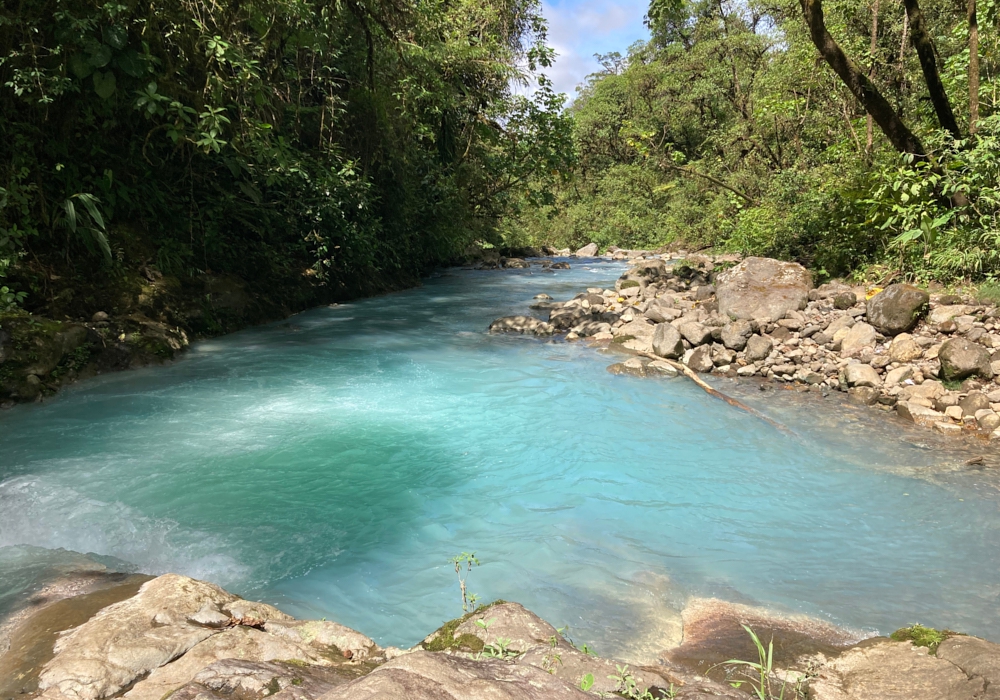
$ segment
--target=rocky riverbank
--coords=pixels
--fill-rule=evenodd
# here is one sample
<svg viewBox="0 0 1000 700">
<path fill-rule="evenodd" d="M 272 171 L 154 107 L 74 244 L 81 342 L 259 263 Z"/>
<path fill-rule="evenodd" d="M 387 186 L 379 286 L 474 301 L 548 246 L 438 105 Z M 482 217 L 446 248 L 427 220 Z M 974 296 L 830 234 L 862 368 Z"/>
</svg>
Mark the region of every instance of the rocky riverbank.
<svg viewBox="0 0 1000 700">
<path fill-rule="evenodd" d="M 505 317 L 492 322 L 490 331 L 549 336 L 562 333 L 567 341 L 585 339 L 630 351 L 637 356 L 610 366 L 609 371 L 639 375 L 677 376 L 679 364 L 695 372 L 796 384 L 820 392 L 845 391 L 851 400 L 949 435 L 974 435 L 988 441 L 1000 440 L 1000 309 L 994 304 L 950 294 L 934 294 L 904 283 L 873 290 L 833 281 L 816 287 L 810 272 L 798 264 L 766 259 L 613 250 L 607 257 L 632 261 L 613 289 L 590 288 L 563 302 L 540 296 L 530 307 L 538 315 Z M 578 251 L 581 256 L 597 252 L 589 249 Z"/>
<path fill-rule="evenodd" d="M 46 700 L 96 700 L 109 697 L 145 700 L 256 700 L 270 696 L 292 700 L 351 700 L 401 698 L 412 700 L 550 700 L 603 697 L 696 699 L 745 698 L 751 682 L 760 683 L 760 675 L 726 661 L 735 658 L 757 661 L 756 652 L 742 625 L 775 642 L 774 671 L 763 679 L 777 698 L 783 684 L 786 699 L 808 697 L 817 700 L 982 699 L 1000 685 L 1000 646 L 974 637 L 906 629 L 894 639 L 874 638 L 859 642 L 849 633 L 813 619 L 772 617 L 762 610 L 710 600 L 692 600 L 684 615 L 684 642 L 646 666 L 598 656 L 584 646 L 578 648 L 554 627 L 516 603 L 500 601 L 450 621 L 411 649 L 382 647 L 363 634 L 329 620 L 295 620 L 270 605 L 243 600 L 214 585 L 170 573 L 156 578 L 109 576 L 82 586 L 63 586 L 74 594 L 36 599 L 0 640 L 0 700 L 42 698 Z"/>
</svg>

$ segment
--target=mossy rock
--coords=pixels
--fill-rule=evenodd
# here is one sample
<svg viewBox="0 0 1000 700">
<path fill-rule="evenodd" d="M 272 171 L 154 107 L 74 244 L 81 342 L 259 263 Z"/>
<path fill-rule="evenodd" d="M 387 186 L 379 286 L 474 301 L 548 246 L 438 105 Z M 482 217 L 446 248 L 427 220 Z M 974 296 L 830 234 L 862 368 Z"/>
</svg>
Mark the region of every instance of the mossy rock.
<svg viewBox="0 0 1000 700">
<path fill-rule="evenodd" d="M 940 644 L 950 637 L 962 634 L 949 630 L 939 630 L 918 624 L 912 626 L 899 629 L 891 634 L 890 638 L 898 642 L 909 641 L 915 646 L 927 647 L 931 654 L 935 653 Z"/>
<path fill-rule="evenodd" d="M 635 335 L 620 335 L 613 338 L 612 342 L 614 343 L 623 344 L 631 340 L 635 339 Z"/>
<path fill-rule="evenodd" d="M 626 289 L 640 286 L 640 282 L 633 280 L 624 280 L 620 285 L 620 289 Z"/>
<path fill-rule="evenodd" d="M 455 631 L 462 623 L 474 616 L 492 607 L 507 602 L 503 600 L 497 600 L 488 604 L 480 606 L 473 611 L 445 623 L 425 641 L 421 643 L 421 647 L 426 651 L 438 652 L 451 650 L 478 653 L 484 649 L 484 642 L 474 634 L 465 633 L 455 637 Z"/>
</svg>

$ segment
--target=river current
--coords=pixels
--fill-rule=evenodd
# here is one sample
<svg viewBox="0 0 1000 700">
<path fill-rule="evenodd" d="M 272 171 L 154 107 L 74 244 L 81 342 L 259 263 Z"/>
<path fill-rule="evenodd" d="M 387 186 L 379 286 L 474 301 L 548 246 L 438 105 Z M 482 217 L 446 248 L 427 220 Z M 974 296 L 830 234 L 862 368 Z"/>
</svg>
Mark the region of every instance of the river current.
<svg viewBox="0 0 1000 700">
<path fill-rule="evenodd" d="M 783 431 L 706 395 L 690 381 L 615 377 L 604 370 L 616 357 L 581 344 L 486 334 L 495 317 L 522 312 L 540 291 L 562 300 L 589 286 L 609 286 L 624 268 L 618 263 L 572 260 L 572 271 L 446 271 L 417 289 L 300 314 L 288 320 L 197 343 L 171 366 L 103 376 L 77 385 L 43 404 L 18 407 L 0 416 L 0 610 L 14 606 L 51 567 L 85 553 L 113 568 L 184 573 L 273 604 L 296 616 L 334 618 L 386 644 L 409 646 L 462 610 L 451 556 L 474 551 L 482 564 L 469 574 L 468 587 L 482 599 L 515 599 L 605 654 L 675 643 L 679 613 L 690 596 L 711 596 L 814 616 L 861 631 L 887 632 L 914 621 L 1000 639 L 1000 496 L 991 470 L 954 469 L 965 453 L 948 454 L 899 423 L 811 395 L 760 393 L 752 383 L 718 382 L 789 428 Z"/>
</svg>

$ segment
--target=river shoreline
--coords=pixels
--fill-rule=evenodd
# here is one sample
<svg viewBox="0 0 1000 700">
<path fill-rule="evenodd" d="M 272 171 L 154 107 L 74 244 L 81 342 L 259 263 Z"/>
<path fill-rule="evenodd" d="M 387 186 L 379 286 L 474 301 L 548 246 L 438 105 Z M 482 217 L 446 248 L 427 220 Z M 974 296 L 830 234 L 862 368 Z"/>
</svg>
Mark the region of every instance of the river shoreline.
<svg viewBox="0 0 1000 700">
<path fill-rule="evenodd" d="M 922 629 L 902 630 L 891 638 L 864 638 L 811 618 L 777 616 L 763 609 L 705 599 L 691 600 L 685 610 L 683 640 L 651 661 L 600 657 L 518 604 L 501 601 L 484 605 L 444 624 L 411 649 L 381 647 L 365 635 L 330 620 L 296 620 L 267 604 L 243 600 L 214 585 L 172 574 L 155 577 L 107 575 L 74 582 L 72 575 L 49 584 L 31 606 L 6 622 L 6 645 L 0 645 L 0 699 L 91 700 L 121 695 L 128 700 L 157 700 L 161 697 L 257 700 L 270 696 L 285 700 L 343 700 L 372 697 L 402 697 L 432 700 L 575 700 L 602 697 L 740 700 L 749 689 L 763 686 L 768 698 L 827 700 L 901 700 L 914 697 L 946 700 L 974 700 L 999 679 L 1000 644 L 948 633 L 925 640 Z M 770 672 L 763 675 L 729 660 L 759 661 L 749 630 L 775 646 Z"/>
<path fill-rule="evenodd" d="M 789 385 L 826 396 L 841 391 L 851 401 L 951 437 L 975 439 L 992 458 L 996 452 L 988 444 L 1000 440 L 1000 310 L 996 305 L 950 294 L 931 294 L 906 284 L 893 284 L 885 290 L 852 287 L 837 281 L 813 287 L 811 274 L 799 265 L 758 258 L 651 253 L 647 251 L 615 251 L 609 258 L 629 260 L 630 266 L 612 289 L 588 288 L 567 301 L 556 301 L 544 295 L 529 306 L 536 315 L 499 318 L 490 327 L 491 332 L 563 337 L 566 341 L 588 340 L 597 347 L 624 351 L 634 356 L 607 369 L 614 373 L 673 377 L 686 371 L 731 379 L 765 380 L 765 385 Z"/>
</svg>

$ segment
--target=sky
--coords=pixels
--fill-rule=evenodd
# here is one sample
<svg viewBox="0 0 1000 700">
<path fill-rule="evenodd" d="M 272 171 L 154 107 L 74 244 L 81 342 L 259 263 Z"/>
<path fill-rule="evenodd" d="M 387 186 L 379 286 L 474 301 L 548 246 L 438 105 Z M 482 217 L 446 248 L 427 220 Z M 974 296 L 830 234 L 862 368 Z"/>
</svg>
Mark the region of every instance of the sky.
<svg viewBox="0 0 1000 700">
<path fill-rule="evenodd" d="M 566 93 L 572 101 L 576 93 L 575 89 L 587 75 L 597 70 L 599 65 L 592 55 L 614 51 L 624 54 L 629 46 L 637 40 L 648 38 L 648 32 L 642 23 L 650 0 L 543 0 L 543 13 L 549 24 L 549 43 L 558 54 L 554 67 L 545 71 L 554 84 L 556 91 Z"/>
</svg>

